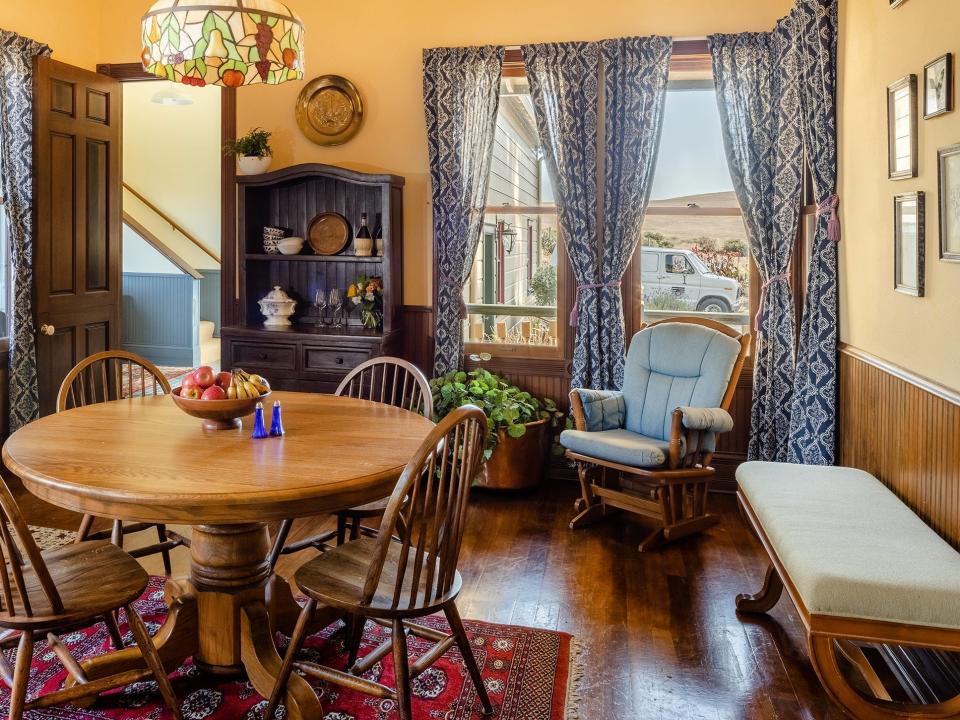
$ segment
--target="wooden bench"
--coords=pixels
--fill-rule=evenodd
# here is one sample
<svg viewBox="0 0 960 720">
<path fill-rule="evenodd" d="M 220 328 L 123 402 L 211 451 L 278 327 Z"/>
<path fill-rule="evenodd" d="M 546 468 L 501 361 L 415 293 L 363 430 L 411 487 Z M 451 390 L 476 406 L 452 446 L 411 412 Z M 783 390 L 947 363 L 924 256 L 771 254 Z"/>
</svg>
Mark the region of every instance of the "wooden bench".
<svg viewBox="0 0 960 720">
<path fill-rule="evenodd" d="M 768 552 L 771 564 L 759 594 L 737 596 L 737 611 L 764 614 L 775 605 L 786 588 L 806 629 L 811 663 L 831 699 L 857 720 L 960 717 L 960 697 L 925 705 L 894 702 L 857 643 L 874 643 L 960 651 L 960 555 L 871 474 L 856 469 L 752 462 L 742 464 L 737 472 L 741 510 Z M 862 676 L 873 696 L 860 692 L 849 683 L 841 668 L 838 653 L 844 656 Z"/>
</svg>

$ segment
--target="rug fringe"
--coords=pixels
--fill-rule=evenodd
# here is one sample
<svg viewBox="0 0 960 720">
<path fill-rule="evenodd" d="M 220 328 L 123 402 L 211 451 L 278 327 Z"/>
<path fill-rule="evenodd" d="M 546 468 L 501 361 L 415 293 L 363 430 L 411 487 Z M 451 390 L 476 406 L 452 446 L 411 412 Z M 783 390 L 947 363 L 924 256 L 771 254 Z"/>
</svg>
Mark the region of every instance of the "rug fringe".
<svg viewBox="0 0 960 720">
<path fill-rule="evenodd" d="M 572 636 L 570 642 L 570 665 L 567 682 L 563 720 L 580 720 L 579 706 L 582 700 L 581 693 L 581 686 L 585 672 L 585 668 L 583 647 L 577 636 Z"/>
</svg>

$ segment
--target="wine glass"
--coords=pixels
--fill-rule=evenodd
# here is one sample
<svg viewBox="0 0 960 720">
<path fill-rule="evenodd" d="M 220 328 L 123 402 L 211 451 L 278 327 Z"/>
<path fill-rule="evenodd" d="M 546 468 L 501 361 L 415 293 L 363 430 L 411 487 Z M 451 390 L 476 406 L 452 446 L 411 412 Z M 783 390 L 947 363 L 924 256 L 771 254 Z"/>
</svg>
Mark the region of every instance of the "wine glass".
<svg viewBox="0 0 960 720">
<path fill-rule="evenodd" d="M 319 318 L 319 324 L 325 324 L 324 315 L 328 304 L 327 299 L 327 292 L 323 287 L 317 289 L 315 293 L 314 304 L 317 309 Z"/>
<path fill-rule="evenodd" d="M 328 304 L 333 310 L 333 315 L 335 319 L 335 327 L 340 328 L 343 326 L 342 319 L 343 297 L 341 290 L 338 288 L 334 288 L 330 290 L 328 297 Z"/>
</svg>

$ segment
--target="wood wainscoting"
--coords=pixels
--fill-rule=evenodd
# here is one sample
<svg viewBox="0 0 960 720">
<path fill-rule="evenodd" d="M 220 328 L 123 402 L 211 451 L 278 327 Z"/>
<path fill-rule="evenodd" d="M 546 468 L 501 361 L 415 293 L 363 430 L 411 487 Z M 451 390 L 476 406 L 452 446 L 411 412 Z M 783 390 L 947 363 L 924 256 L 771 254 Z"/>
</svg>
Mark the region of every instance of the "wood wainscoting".
<svg viewBox="0 0 960 720">
<path fill-rule="evenodd" d="M 495 355 L 490 361 L 483 363 L 484 367 L 501 375 L 523 389 L 539 397 L 552 397 L 565 409 L 568 404 L 571 364 L 570 359 L 539 359 L 512 357 L 499 357 Z M 713 463 L 717 470 L 717 479 L 712 488 L 718 491 L 736 492 L 735 470 L 746 458 L 749 436 L 753 370 L 751 357 L 744 366 L 730 410 L 735 422 L 735 429 L 721 437 Z M 403 333 L 401 342 L 405 359 L 417 365 L 428 377 L 432 376 L 434 342 L 432 308 L 425 306 L 404 305 L 403 310 Z M 465 365 L 469 368 L 475 364 L 468 360 Z M 572 480 L 576 476 L 570 471 L 569 475 Z"/>
<path fill-rule="evenodd" d="M 955 547 L 960 548 L 960 392 L 950 389 L 856 348 L 842 344 L 840 350 L 840 464 L 860 468 L 878 477 L 937 532 Z"/>
</svg>

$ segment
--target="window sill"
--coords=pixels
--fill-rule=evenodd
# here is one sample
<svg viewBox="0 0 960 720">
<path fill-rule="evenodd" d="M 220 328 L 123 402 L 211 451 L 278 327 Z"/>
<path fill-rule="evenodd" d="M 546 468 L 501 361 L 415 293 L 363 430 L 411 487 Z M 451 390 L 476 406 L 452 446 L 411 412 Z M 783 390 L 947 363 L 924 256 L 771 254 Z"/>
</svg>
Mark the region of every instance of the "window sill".
<svg viewBox="0 0 960 720">
<path fill-rule="evenodd" d="M 464 346 L 465 355 L 469 358 L 471 354 L 489 353 L 493 358 L 490 362 L 494 362 L 499 358 L 530 359 L 563 359 L 562 349 L 558 346 L 511 345 L 507 344 L 466 342 Z"/>
</svg>

